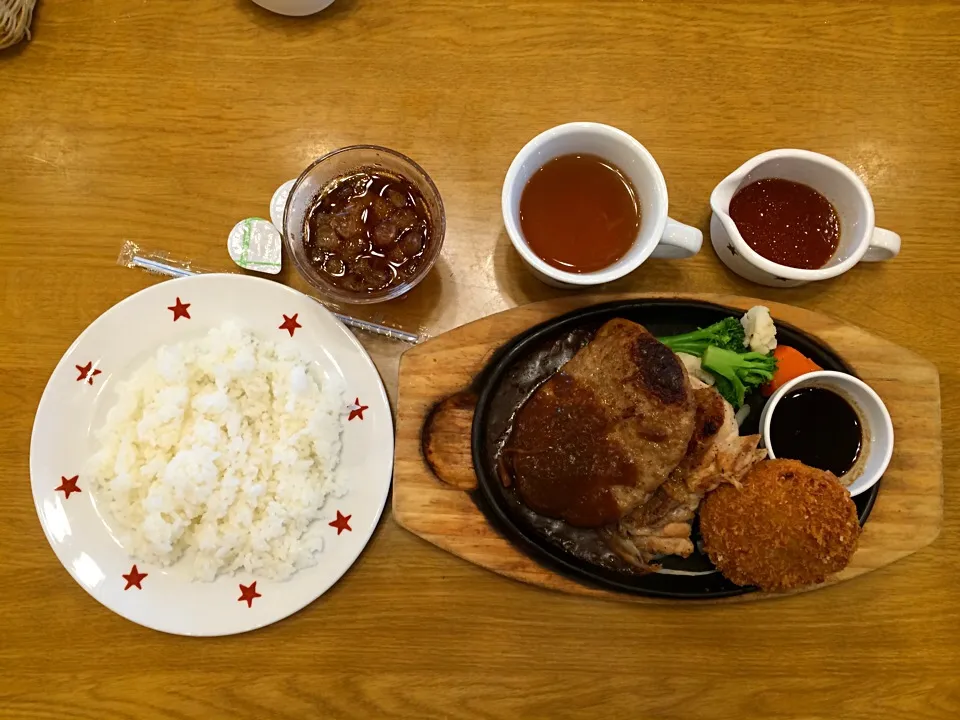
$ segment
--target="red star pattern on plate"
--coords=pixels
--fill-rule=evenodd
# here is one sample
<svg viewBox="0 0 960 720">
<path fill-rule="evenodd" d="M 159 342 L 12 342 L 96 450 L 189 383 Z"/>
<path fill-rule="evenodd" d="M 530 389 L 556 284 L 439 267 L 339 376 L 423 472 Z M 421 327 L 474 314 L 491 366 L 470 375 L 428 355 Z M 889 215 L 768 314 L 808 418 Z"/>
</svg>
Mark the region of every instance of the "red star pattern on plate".
<svg viewBox="0 0 960 720">
<path fill-rule="evenodd" d="M 79 373 L 77 380 L 79 382 L 86 380 L 89 385 L 93 385 L 93 378 L 102 373 L 101 370 L 93 368 L 93 364 L 91 360 L 85 365 L 74 365 Z"/>
<path fill-rule="evenodd" d="M 78 479 L 78 475 L 68 478 L 61 476 L 61 485 L 54 489 L 57 491 L 63 491 L 65 500 L 69 498 L 71 493 L 79 493 L 83 491 L 77 486 Z"/>
<path fill-rule="evenodd" d="M 343 530 L 352 531 L 352 529 L 349 525 L 349 521 L 353 515 L 342 515 L 338 509 L 337 512 L 337 518 L 333 521 L 329 523 L 329 525 L 336 528 L 338 537 Z"/>
<path fill-rule="evenodd" d="M 173 321 L 176 322 L 179 318 L 191 319 L 188 309 L 191 304 L 189 303 L 182 303 L 180 298 L 176 296 L 176 302 L 174 306 L 168 306 L 167 309 L 173 312 Z"/>
<path fill-rule="evenodd" d="M 369 409 L 369 406 L 361 405 L 357 396 L 353 405 L 348 406 L 350 411 L 348 418 L 348 422 L 354 420 L 352 419 L 359 418 L 362 422 L 363 418 L 363 412 Z"/>
<path fill-rule="evenodd" d="M 139 590 L 142 589 L 140 583 L 149 575 L 146 573 L 142 573 L 138 572 L 137 566 L 134 564 L 129 574 L 122 574 L 122 576 L 126 581 L 125 591 L 130 589 L 131 587 L 135 587 Z"/>
<path fill-rule="evenodd" d="M 238 598 L 238 602 L 247 602 L 248 608 L 252 607 L 253 601 L 255 598 L 262 597 L 262 595 L 256 591 L 257 582 L 255 581 L 249 586 L 245 586 L 242 584 L 238 584 L 242 595 Z"/>
<path fill-rule="evenodd" d="M 283 313 L 284 322 L 279 327 L 279 329 L 288 331 L 291 337 L 293 337 L 295 330 L 302 327 L 297 321 L 298 313 L 294 313 L 292 317 L 289 317 Z"/>
</svg>

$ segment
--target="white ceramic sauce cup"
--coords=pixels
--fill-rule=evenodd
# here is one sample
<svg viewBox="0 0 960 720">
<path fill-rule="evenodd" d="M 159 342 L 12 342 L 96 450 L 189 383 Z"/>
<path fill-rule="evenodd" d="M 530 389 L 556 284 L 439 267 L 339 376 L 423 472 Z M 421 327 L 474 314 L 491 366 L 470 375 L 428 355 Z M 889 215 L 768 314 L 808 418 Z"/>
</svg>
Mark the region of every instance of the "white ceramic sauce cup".
<svg viewBox="0 0 960 720">
<path fill-rule="evenodd" d="M 759 284 L 775 287 L 794 287 L 813 281 L 827 279 L 842 274 L 861 261 L 879 261 L 891 259 L 899 253 L 902 238 L 895 233 L 875 226 L 874 206 L 870 195 L 863 183 L 852 170 L 833 158 L 807 150 L 781 149 L 760 154 L 748 161 L 722 181 L 712 192 L 710 200 L 713 213 L 710 228 L 711 242 L 721 261 L 737 274 Z M 759 179 L 780 178 L 808 185 L 826 197 L 836 210 L 840 224 L 840 239 L 838 249 L 824 267 L 817 269 L 799 269 L 773 262 L 753 250 L 742 237 L 729 213 L 730 201 L 739 189 Z"/>
<path fill-rule="evenodd" d="M 502 211 L 504 223 L 511 242 L 536 277 L 549 284 L 560 287 L 594 286 L 621 278 L 639 267 L 648 257 L 683 258 L 694 256 L 702 246 L 702 233 L 696 228 L 682 224 L 668 217 L 668 194 L 663 174 L 650 153 L 634 138 L 621 130 L 607 125 L 588 122 L 575 122 L 554 127 L 535 137 L 520 150 L 507 171 L 502 190 Z M 596 155 L 618 167 L 630 181 L 637 193 L 641 209 L 641 224 L 635 241 L 624 257 L 608 267 L 593 272 L 577 273 L 564 271 L 549 264 L 536 255 L 527 244 L 520 226 L 519 207 L 521 195 L 530 177 L 546 163 L 559 156 L 579 153 Z"/>
<path fill-rule="evenodd" d="M 859 417 L 863 436 L 860 456 L 851 470 L 839 478 L 853 497 L 862 493 L 878 482 L 887 468 L 891 459 L 894 445 L 894 433 L 891 419 L 886 406 L 874 390 L 854 376 L 834 371 L 816 371 L 801 376 L 783 385 L 770 398 L 763 409 L 760 421 L 762 439 L 770 458 L 776 458 L 776 448 L 771 445 L 771 421 L 782 398 L 795 389 L 809 387 L 821 387 L 837 393 L 851 404 Z"/>
</svg>

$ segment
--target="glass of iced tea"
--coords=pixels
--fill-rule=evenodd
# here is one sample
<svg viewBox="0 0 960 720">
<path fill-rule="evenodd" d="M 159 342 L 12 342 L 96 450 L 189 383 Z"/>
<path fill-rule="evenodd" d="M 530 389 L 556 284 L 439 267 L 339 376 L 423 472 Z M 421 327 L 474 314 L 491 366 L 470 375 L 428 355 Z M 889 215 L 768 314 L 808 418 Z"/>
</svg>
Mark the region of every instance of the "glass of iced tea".
<svg viewBox="0 0 960 720">
<path fill-rule="evenodd" d="M 435 185 L 423 169 L 408 157 L 387 148 L 369 145 L 356 145 L 333 151 L 313 162 L 299 177 L 290 192 L 284 214 L 284 242 L 300 274 L 325 297 L 337 302 L 360 304 L 380 302 L 398 297 L 416 286 L 428 273 L 436 261 L 444 239 L 445 219 L 441 197 Z"/>
</svg>

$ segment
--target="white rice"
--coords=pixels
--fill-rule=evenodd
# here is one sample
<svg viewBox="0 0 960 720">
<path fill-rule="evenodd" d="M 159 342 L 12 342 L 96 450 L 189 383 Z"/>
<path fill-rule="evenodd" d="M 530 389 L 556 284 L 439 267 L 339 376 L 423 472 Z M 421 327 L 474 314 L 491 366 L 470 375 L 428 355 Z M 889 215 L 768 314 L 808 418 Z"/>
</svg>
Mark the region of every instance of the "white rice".
<svg viewBox="0 0 960 720">
<path fill-rule="evenodd" d="M 341 496 L 345 490 L 335 471 L 339 461 L 344 408 L 343 389 L 324 382 L 319 371 L 300 352 L 294 341 L 267 342 L 234 324 L 225 324 L 200 339 L 163 347 L 118 388 L 119 399 L 97 436 L 102 445 L 87 467 L 98 501 L 112 516 L 111 528 L 126 551 L 138 562 L 167 566 L 177 563 L 193 579 L 211 581 L 219 574 L 242 570 L 259 577 L 282 579 L 315 563 L 322 546 L 319 523 L 314 525 L 328 495 Z"/>
</svg>

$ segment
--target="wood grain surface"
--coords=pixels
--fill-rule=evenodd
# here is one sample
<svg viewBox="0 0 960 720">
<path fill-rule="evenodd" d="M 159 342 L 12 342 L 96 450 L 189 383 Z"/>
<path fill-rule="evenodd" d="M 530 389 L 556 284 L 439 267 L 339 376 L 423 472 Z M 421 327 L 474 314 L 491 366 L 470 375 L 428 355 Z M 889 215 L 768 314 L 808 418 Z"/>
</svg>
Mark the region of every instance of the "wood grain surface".
<svg viewBox="0 0 960 720">
<path fill-rule="evenodd" d="M 0 371 L 4 386 L 0 414 L 0 716 L 14 718 L 573 718 L 956 718 L 960 713 L 960 341 L 960 255 L 957 243 L 960 185 L 960 5 L 952 0 L 828 1 L 540 0 L 338 0 L 320 16 L 301 19 L 278 18 L 246 0 L 40 0 L 30 41 L 0 54 Z M 927 549 L 850 583 L 777 601 L 718 607 L 642 607 L 533 589 L 468 564 L 402 530 L 388 514 L 358 564 L 325 596 L 292 618 L 246 636 L 200 640 L 151 633 L 112 614 L 78 588 L 45 543 L 30 495 L 27 455 L 32 419 L 46 379 L 69 344 L 101 311 L 159 279 L 114 265 L 121 241 L 129 238 L 216 269 L 228 268 L 225 235 L 241 218 L 265 214 L 272 191 L 324 151 L 359 141 L 384 144 L 409 154 L 431 174 L 445 199 L 448 231 L 442 258 L 429 279 L 407 298 L 370 311 L 378 317 L 435 334 L 506 308 L 558 295 L 528 275 L 507 241 L 500 217 L 500 182 L 514 153 L 541 129 L 579 118 L 612 123 L 639 138 L 661 164 L 670 192 L 670 215 L 707 231 L 709 192 L 722 177 L 758 151 L 800 146 L 832 155 L 856 170 L 874 196 L 878 223 L 902 234 L 904 251 L 894 262 L 861 266 L 835 280 L 791 290 L 758 288 L 726 272 L 708 246 L 691 261 L 651 261 L 609 291 L 734 292 L 819 310 L 915 351 L 938 365 L 942 385 L 945 499 L 943 532 Z M 367 340 L 392 394 L 401 345 Z M 279 280 L 303 287 L 289 268 Z"/>
<path fill-rule="evenodd" d="M 393 516 L 400 525 L 441 548 L 496 573 L 542 587 L 583 595 L 643 603 L 676 603 L 605 589 L 556 572 L 525 553 L 493 526 L 474 498 L 463 492 L 477 487 L 477 477 L 471 455 L 471 427 L 479 389 L 474 381 L 497 350 L 527 329 L 575 309 L 611 300 L 644 299 L 647 295 L 577 295 L 532 304 L 498 313 L 464 325 L 405 352 L 399 369 L 393 499 Z M 938 537 L 942 520 L 942 479 L 939 376 L 936 367 L 910 350 L 819 313 L 766 301 L 775 320 L 797 327 L 837 352 L 883 399 L 892 417 L 896 447 L 878 496 L 849 566 L 823 584 L 800 590 L 822 589 L 879 569 L 929 545 Z M 750 298 L 708 294 L 659 294 L 651 297 L 685 298 L 746 310 L 762 301 Z M 756 592 L 719 601 L 726 603 L 782 598 L 782 594 Z"/>
</svg>

